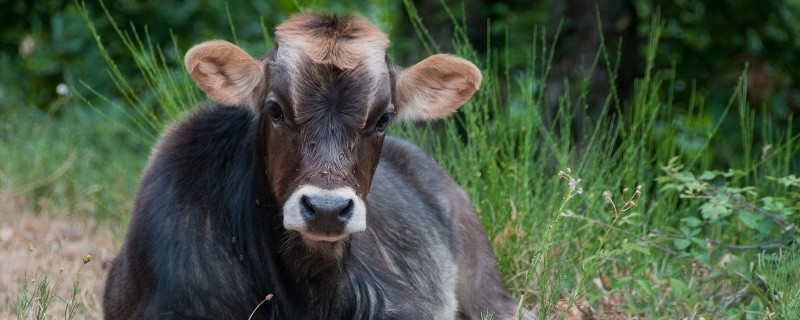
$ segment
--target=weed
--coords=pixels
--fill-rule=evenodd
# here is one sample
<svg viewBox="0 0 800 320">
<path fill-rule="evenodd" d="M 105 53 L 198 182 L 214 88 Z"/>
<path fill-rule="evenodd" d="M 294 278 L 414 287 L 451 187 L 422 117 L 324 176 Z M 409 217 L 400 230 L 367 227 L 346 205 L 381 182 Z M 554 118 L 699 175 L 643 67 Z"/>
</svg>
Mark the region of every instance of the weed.
<svg viewBox="0 0 800 320">
<path fill-rule="evenodd" d="M 81 283 L 81 270 L 83 266 L 91 261 L 91 255 L 87 255 L 83 260 L 83 265 L 79 268 L 71 282 L 69 296 L 63 297 L 57 294 L 60 288 L 61 282 L 59 281 L 53 283 L 51 275 L 39 273 L 39 267 L 35 262 L 35 256 L 36 248 L 32 243 L 28 243 L 27 248 L 30 254 L 30 260 L 32 265 L 33 271 L 30 275 L 26 271 L 23 277 L 18 281 L 19 289 L 17 297 L 16 310 L 16 316 L 18 320 L 31 319 L 40 320 L 52 318 L 54 309 L 51 304 L 55 297 L 64 304 L 64 319 L 69 320 L 74 318 L 78 310 L 81 306 L 81 303 L 77 297 Z M 60 268 L 58 280 L 65 280 L 62 276 L 63 270 Z"/>
</svg>

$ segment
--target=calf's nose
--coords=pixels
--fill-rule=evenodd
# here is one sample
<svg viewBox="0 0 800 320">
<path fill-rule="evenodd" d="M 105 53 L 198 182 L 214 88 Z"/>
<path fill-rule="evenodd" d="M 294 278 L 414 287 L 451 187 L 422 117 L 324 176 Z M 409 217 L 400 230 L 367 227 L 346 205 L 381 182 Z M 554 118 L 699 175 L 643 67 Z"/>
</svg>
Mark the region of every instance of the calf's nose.
<svg viewBox="0 0 800 320">
<path fill-rule="evenodd" d="M 354 202 L 352 198 L 337 195 L 327 194 L 318 195 L 314 194 L 306 194 L 301 197 L 301 210 L 303 217 L 308 223 L 312 223 L 335 226 L 340 226 L 345 224 L 349 221 L 353 214 Z"/>
<path fill-rule="evenodd" d="M 295 230 L 302 233 L 309 232 L 317 235 L 320 233 L 336 235 L 347 234 L 366 230 L 366 205 L 363 199 L 356 194 L 352 188 L 345 187 L 336 189 L 323 189 L 310 185 L 302 185 L 291 194 L 285 203 L 283 209 L 283 225 L 288 230 Z"/>
</svg>

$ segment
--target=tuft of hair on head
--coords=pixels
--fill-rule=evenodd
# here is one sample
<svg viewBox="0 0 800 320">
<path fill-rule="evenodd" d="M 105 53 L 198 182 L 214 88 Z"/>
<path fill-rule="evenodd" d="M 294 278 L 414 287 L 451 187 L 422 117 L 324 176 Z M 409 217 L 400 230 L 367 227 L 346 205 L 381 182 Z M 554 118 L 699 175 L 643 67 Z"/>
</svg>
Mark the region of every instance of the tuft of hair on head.
<svg viewBox="0 0 800 320">
<path fill-rule="evenodd" d="M 302 53 L 315 63 L 322 64 L 330 64 L 344 70 L 353 69 L 365 60 L 369 60 L 373 63 L 382 61 L 389 43 L 387 35 L 363 18 L 355 15 L 338 16 L 307 11 L 300 14 L 294 15 L 277 27 L 275 33 L 279 48 L 284 48 Z"/>
</svg>

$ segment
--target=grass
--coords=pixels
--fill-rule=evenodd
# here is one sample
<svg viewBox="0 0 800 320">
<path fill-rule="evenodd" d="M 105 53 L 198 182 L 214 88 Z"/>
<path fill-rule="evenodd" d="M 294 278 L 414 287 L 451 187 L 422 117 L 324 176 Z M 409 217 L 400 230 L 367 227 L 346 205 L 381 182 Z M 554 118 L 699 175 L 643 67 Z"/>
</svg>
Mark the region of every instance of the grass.
<svg viewBox="0 0 800 320">
<path fill-rule="evenodd" d="M 477 63 L 485 73 L 482 88 L 455 116 L 436 124 L 398 124 L 390 131 L 419 143 L 468 191 L 488 232 L 510 291 L 541 316 L 562 315 L 572 307 L 592 306 L 598 315 L 618 312 L 650 318 L 800 318 L 800 257 L 796 243 L 800 186 L 792 184 L 791 174 L 798 172 L 799 135 L 790 130 L 776 133 L 769 124 L 754 125 L 755 112 L 766 112 L 748 104 L 743 77 L 727 109 L 738 115 L 743 146 L 750 151 L 729 168 L 712 168 L 713 140 L 721 120 L 705 128 L 699 148 L 683 148 L 682 132 L 670 125 L 676 116 L 691 120 L 704 115 L 702 101 L 674 101 L 671 70 L 654 70 L 652 64 L 658 44 L 659 27 L 651 34 L 644 75 L 636 81 L 632 97 L 623 105 L 612 91 L 599 118 L 576 119 L 592 86 L 587 79 L 570 79 L 568 92 L 559 99 L 554 114 L 548 114 L 546 88 L 554 45 L 546 42 L 541 31 L 526 53 L 489 50 L 480 54 L 470 47 L 463 29 L 457 27 L 453 42 L 458 54 Z M 137 178 L 146 160 L 146 149 L 166 122 L 187 111 L 201 97 L 179 64 L 169 64 L 160 48 L 139 35 L 118 29 L 121 43 L 129 49 L 148 86 L 146 91 L 130 87 L 114 66 L 124 61 L 104 55 L 123 100 L 103 100 L 116 108 L 96 107 L 101 114 L 78 110 L 59 119 L 12 110 L 4 117 L 0 153 L 0 180 L 2 186 L 36 194 L 36 207 L 48 205 L 106 218 L 115 228 L 124 228 Z M 606 48 L 599 48 L 594 67 L 608 69 L 613 79 L 618 62 Z M 529 65 L 523 69 L 507 69 L 508 54 L 528 54 Z M 672 107 L 680 103 L 692 106 L 687 113 L 676 115 Z M 83 211 L 81 203 L 95 203 L 95 209 Z M 109 44 L 97 39 L 101 52 Z M 84 102 L 97 101 L 87 94 Z"/>
<path fill-rule="evenodd" d="M 87 108 L 67 110 L 59 118 L 55 118 L 34 108 L 11 108 L 0 111 L 3 120 L 0 126 L 3 133 L 0 137 L 0 158 L 5 159 L 0 165 L 0 187 L 30 196 L 35 200 L 30 204 L 35 211 L 59 214 L 71 214 L 124 223 L 129 212 L 131 195 L 135 189 L 138 173 L 145 164 L 139 159 L 147 154 L 147 145 L 128 137 L 125 130 L 112 123 L 104 121 L 103 116 Z"/>
<path fill-rule="evenodd" d="M 18 297 L 16 303 L 16 315 L 18 320 L 29 319 L 43 320 L 52 317 L 52 304 L 56 299 L 63 304 L 63 319 L 68 320 L 74 318 L 78 310 L 81 306 L 78 301 L 79 289 L 81 282 L 81 268 L 76 271 L 71 280 L 65 278 L 60 274 L 56 276 L 40 272 L 38 265 L 33 267 L 33 271 L 31 275 L 26 274 L 19 281 L 19 286 Z M 67 282 L 70 286 L 66 290 L 67 295 L 62 296 L 57 293 L 63 290 L 59 287 Z M 28 250 L 31 256 L 31 262 L 34 263 L 34 253 L 35 249 L 34 245 L 29 243 Z M 93 257 L 88 254 L 83 261 L 84 265 L 90 262 Z M 53 282 L 54 278 L 61 281 Z"/>
</svg>

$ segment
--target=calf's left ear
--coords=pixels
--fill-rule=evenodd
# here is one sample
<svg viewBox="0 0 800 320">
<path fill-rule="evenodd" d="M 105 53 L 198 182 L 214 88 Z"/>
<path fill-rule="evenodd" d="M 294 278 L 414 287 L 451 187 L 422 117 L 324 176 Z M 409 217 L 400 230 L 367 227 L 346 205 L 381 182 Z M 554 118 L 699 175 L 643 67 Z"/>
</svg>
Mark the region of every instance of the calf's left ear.
<svg viewBox="0 0 800 320">
<path fill-rule="evenodd" d="M 185 67 L 197 85 L 213 100 L 224 105 L 239 106 L 249 106 L 256 108 L 260 92 L 266 84 L 266 63 L 255 59 L 239 47 L 227 41 L 215 40 L 196 45 L 187 52 L 184 59 Z"/>
<path fill-rule="evenodd" d="M 452 113 L 462 105 L 479 89 L 482 78 L 480 70 L 472 63 L 459 57 L 443 54 L 436 54 L 412 66 L 399 71 L 396 78 L 395 89 L 395 101 L 398 117 L 405 120 L 425 120 L 442 118 Z"/>
</svg>

